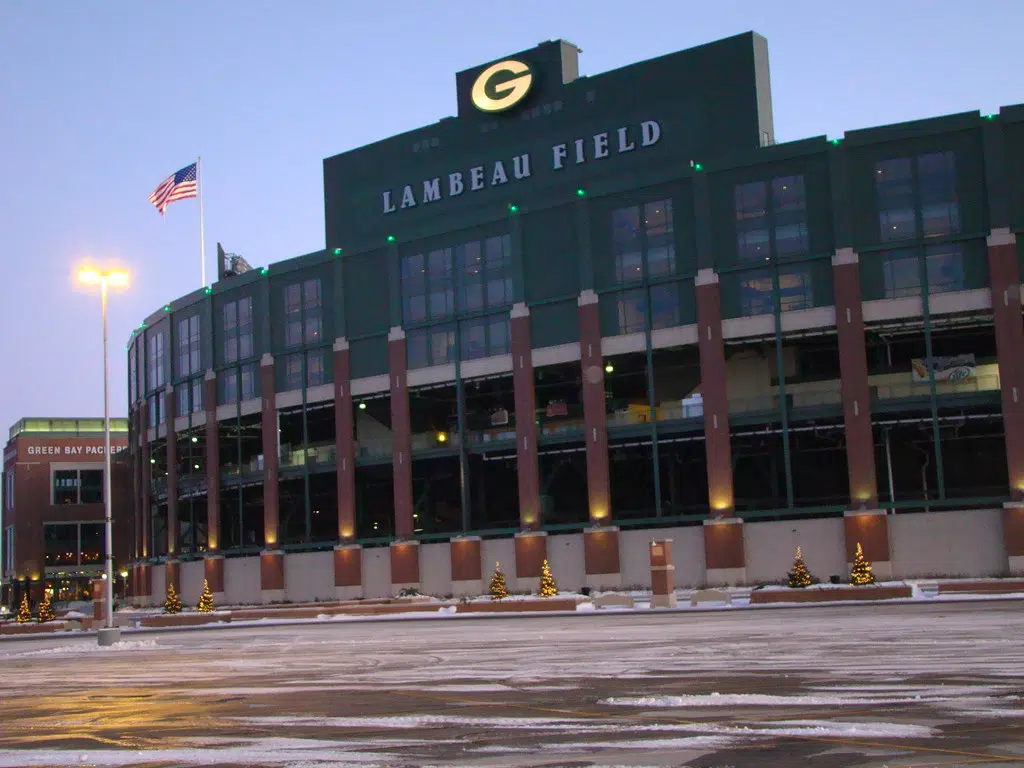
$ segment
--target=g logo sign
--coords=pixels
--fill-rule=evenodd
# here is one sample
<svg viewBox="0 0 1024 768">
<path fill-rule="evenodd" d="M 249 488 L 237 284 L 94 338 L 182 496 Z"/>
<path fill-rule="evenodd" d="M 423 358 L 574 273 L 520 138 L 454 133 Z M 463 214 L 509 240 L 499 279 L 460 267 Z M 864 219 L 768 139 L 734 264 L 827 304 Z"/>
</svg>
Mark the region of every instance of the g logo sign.
<svg viewBox="0 0 1024 768">
<path fill-rule="evenodd" d="M 527 94 L 532 84 L 532 72 L 526 63 L 510 59 L 492 65 L 479 74 L 473 85 L 471 93 L 471 99 L 475 107 L 483 112 L 494 113 L 505 111 L 519 103 Z"/>
</svg>

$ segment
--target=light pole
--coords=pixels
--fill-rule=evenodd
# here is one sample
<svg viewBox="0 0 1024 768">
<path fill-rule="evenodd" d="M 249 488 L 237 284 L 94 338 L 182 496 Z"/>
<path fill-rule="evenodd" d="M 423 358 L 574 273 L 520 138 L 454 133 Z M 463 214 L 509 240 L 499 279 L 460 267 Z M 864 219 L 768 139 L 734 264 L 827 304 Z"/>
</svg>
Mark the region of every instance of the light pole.
<svg viewBox="0 0 1024 768">
<path fill-rule="evenodd" d="M 104 498 L 105 520 L 105 626 L 98 631 L 98 643 L 102 646 L 111 645 L 119 641 L 120 631 L 113 623 L 113 596 L 114 582 L 113 567 L 111 469 L 110 431 L 109 418 L 109 373 L 108 356 L 107 301 L 108 286 L 127 286 L 128 278 L 127 272 L 116 270 L 101 271 L 93 268 L 87 268 L 79 271 L 79 279 L 83 284 L 100 285 L 103 340 L 104 441 Z"/>
</svg>

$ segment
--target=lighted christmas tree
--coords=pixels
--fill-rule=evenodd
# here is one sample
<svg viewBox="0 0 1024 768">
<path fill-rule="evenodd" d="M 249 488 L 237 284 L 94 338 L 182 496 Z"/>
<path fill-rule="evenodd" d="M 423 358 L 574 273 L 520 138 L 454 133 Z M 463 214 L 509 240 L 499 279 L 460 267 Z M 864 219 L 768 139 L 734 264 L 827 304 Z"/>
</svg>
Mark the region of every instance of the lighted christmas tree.
<svg viewBox="0 0 1024 768">
<path fill-rule="evenodd" d="M 791 588 L 802 588 L 811 585 L 812 581 L 811 574 L 803 560 L 801 548 L 798 545 L 792 569 L 788 574 L 788 586 Z"/>
<path fill-rule="evenodd" d="M 545 559 L 542 565 L 542 570 L 540 584 L 540 597 L 548 597 L 557 595 L 558 591 L 547 560 Z"/>
<path fill-rule="evenodd" d="M 181 612 L 183 607 L 182 603 L 178 596 L 174 587 L 173 583 L 168 583 L 166 591 L 166 597 L 163 606 L 165 613 L 172 614 L 176 614 Z"/>
<path fill-rule="evenodd" d="M 858 541 L 853 564 L 851 571 L 850 578 L 852 584 L 857 585 L 873 584 L 875 580 L 872 572 L 871 565 L 864 556 L 861 545 Z"/>
<path fill-rule="evenodd" d="M 197 606 L 198 612 L 205 613 L 209 613 L 214 612 L 215 608 L 214 607 L 213 595 L 209 587 L 206 579 L 204 579 L 204 587 Z"/>
<path fill-rule="evenodd" d="M 28 623 L 32 621 L 32 616 L 28 600 L 27 594 L 25 594 L 22 599 L 17 616 L 17 622 L 20 624 Z"/>
<path fill-rule="evenodd" d="M 37 619 L 39 623 L 43 623 L 53 621 L 56 617 L 52 607 L 50 593 L 46 591 L 43 601 L 39 606 Z"/>
<path fill-rule="evenodd" d="M 509 594 L 506 585 L 505 576 L 500 569 L 500 563 L 496 562 L 495 570 L 490 580 L 489 587 L 492 598 L 498 600 L 508 597 Z"/>
</svg>

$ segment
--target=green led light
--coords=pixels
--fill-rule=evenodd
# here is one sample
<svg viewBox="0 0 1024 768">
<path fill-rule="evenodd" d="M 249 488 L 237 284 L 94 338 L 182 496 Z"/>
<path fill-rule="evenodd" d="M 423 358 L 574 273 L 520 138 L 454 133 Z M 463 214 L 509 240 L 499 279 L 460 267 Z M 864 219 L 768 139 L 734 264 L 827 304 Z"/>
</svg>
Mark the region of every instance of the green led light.
<svg viewBox="0 0 1024 768">
<path fill-rule="evenodd" d="M 387 238 L 387 242 L 389 242 L 390 243 L 395 241 L 395 237 L 392 235 L 388 235 Z"/>
<path fill-rule="evenodd" d="M 170 312 L 171 310 L 171 309 L 170 305 L 165 305 L 163 309 L 164 312 Z"/>
<path fill-rule="evenodd" d="M 702 171 L 703 167 L 701 163 L 698 162 L 693 165 L 695 171 Z"/>
<path fill-rule="evenodd" d="M 835 139 L 830 140 L 830 143 L 834 145 L 838 145 L 841 141 L 841 139 L 837 138 L 833 138 Z"/>
<path fill-rule="evenodd" d="M 260 275 L 264 275 L 268 274 L 269 270 L 267 267 L 264 267 L 260 269 Z"/>
<path fill-rule="evenodd" d="M 207 296 L 208 295 L 212 293 L 212 288 L 208 286 L 208 287 L 205 288 L 204 292 Z"/>
<path fill-rule="evenodd" d="M 507 209 L 512 213 L 516 213 L 520 210 L 518 206 L 514 204 L 510 204 Z"/>
<path fill-rule="evenodd" d="M 337 256 L 342 254 L 342 248 L 338 247 L 333 250 L 333 254 Z"/>
<path fill-rule="evenodd" d="M 576 195 L 579 197 L 585 197 L 586 195 L 586 191 L 582 188 L 578 188 L 576 191 Z"/>
<path fill-rule="evenodd" d="M 147 327 L 145 323 L 144 322 L 140 324 L 139 329 L 144 329 Z"/>
<path fill-rule="evenodd" d="M 991 113 L 985 115 L 985 119 L 992 120 L 996 119 L 996 114 L 991 114 Z"/>
</svg>

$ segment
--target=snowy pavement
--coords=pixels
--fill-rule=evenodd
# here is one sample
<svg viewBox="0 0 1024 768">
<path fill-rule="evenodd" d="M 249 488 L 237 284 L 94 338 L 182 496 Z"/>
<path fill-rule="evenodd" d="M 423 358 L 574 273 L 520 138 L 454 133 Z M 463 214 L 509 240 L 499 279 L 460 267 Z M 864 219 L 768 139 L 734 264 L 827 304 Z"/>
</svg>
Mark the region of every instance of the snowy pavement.
<svg viewBox="0 0 1024 768">
<path fill-rule="evenodd" d="M 1024 766 L 1024 600 L 992 601 L 794 608 L 789 610 L 658 614 L 647 612 L 479 621 L 349 622 L 134 634 L 115 647 L 100 649 L 91 636 L 7 641 L 0 645 L 0 766 L 287 766 L 317 768 L 344 766 L 750 766 Z"/>
</svg>

